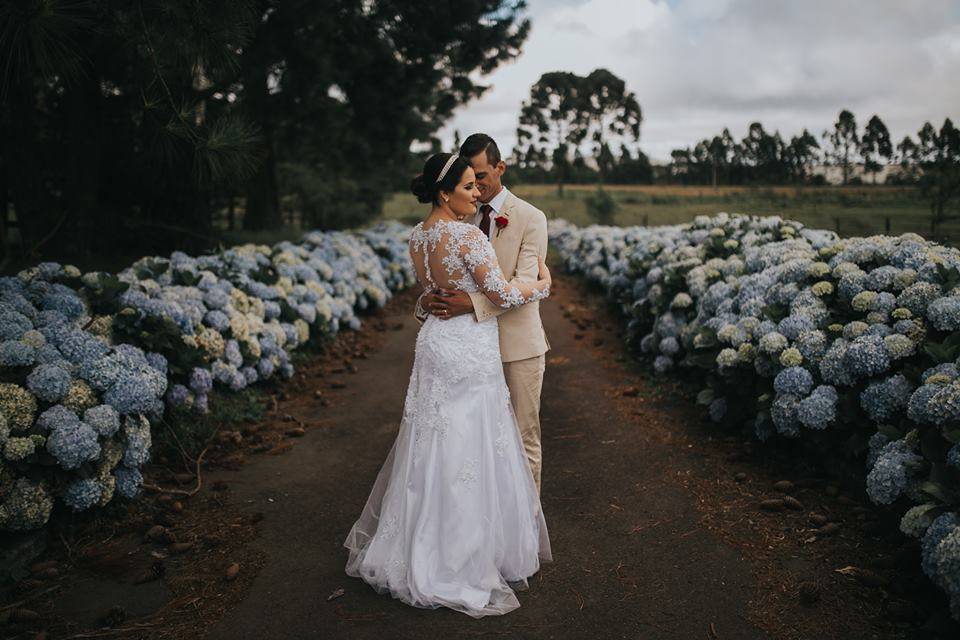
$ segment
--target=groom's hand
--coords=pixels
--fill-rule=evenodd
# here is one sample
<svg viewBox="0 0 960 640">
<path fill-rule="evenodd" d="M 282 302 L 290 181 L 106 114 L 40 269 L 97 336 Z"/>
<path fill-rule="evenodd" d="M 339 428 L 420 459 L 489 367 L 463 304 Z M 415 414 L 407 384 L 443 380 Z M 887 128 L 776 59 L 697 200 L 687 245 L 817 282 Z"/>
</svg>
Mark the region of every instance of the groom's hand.
<svg viewBox="0 0 960 640">
<path fill-rule="evenodd" d="M 430 313 L 442 319 L 446 319 L 473 312 L 473 304 L 469 295 L 463 291 L 447 289 L 439 289 L 426 297 L 426 305 Z"/>
</svg>

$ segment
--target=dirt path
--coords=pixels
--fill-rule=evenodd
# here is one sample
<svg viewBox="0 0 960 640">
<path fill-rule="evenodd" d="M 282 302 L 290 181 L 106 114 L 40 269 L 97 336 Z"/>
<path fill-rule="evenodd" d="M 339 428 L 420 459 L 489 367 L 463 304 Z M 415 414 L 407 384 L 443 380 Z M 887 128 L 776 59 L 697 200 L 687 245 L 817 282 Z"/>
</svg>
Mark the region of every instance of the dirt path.
<svg viewBox="0 0 960 640">
<path fill-rule="evenodd" d="M 826 539 L 811 538 L 808 512 L 765 513 L 756 508 L 761 498 L 781 496 L 770 487 L 784 471 L 779 461 L 758 458 L 750 444 L 713 436 L 688 398 L 644 380 L 617 357 L 623 345 L 601 300 L 572 279 L 559 278 L 552 298 L 542 309 L 551 344 L 543 394 L 543 503 L 556 561 L 545 565 L 520 598 L 521 608 L 505 616 L 476 620 L 448 610 L 419 610 L 375 593 L 365 582 L 345 576 L 343 539 L 362 508 L 378 469 L 395 438 L 412 361 L 416 324 L 405 305 L 390 305 L 383 320 L 397 330 L 353 372 L 315 381 L 331 399 L 327 408 L 305 398 L 284 408 L 299 420 L 320 425 L 284 456 L 252 459 L 240 473 L 213 474 L 231 482 L 231 503 L 264 514 L 254 546 L 266 553 L 265 561 L 244 600 L 211 629 L 208 638 L 434 638 L 486 636 L 517 638 L 796 638 L 816 635 L 885 638 L 908 637 L 909 624 L 885 620 L 881 611 L 888 592 L 866 588 L 832 569 L 867 562 L 866 556 L 890 559 L 896 552 L 895 541 L 876 540 L 864 548 L 865 532 L 857 530 L 867 509 L 848 496 L 827 505 L 823 481 L 802 482 L 791 494 L 827 513 L 832 521 L 850 521 L 839 535 Z M 804 580 L 818 603 L 802 606 L 797 591 Z M 341 587 L 345 594 L 328 602 L 327 597 Z"/>
<path fill-rule="evenodd" d="M 200 493 L 177 503 L 173 473 L 161 465 L 151 476 L 173 494 L 146 494 L 109 518 L 89 518 L 86 526 L 58 533 L 46 560 L 56 560 L 60 577 L 23 581 L 12 595 L 40 614 L 35 620 L 0 628 L 0 638 L 28 639 L 44 628 L 51 638 L 134 637 L 152 640 L 290 638 L 425 640 L 485 636 L 512 638 L 757 639 L 957 637 L 957 624 L 943 621 L 946 599 L 919 573 L 918 550 L 897 531 L 897 521 L 869 505 L 861 486 L 843 486 L 810 464 L 815 458 L 786 443 L 763 446 L 731 436 L 704 421 L 687 388 L 645 376 L 645 369 L 624 360 L 620 326 L 603 299 L 573 278 L 560 276 L 542 314 L 551 343 L 543 395 L 543 503 L 554 555 L 519 596 L 521 608 L 507 615 L 476 620 L 449 610 L 420 610 L 375 593 L 365 582 L 344 575 L 346 550 L 341 546 L 395 437 L 411 367 L 417 325 L 410 315 L 413 293 L 401 294 L 357 333 L 345 333 L 324 353 L 299 364 L 295 379 L 264 391 L 270 407 L 263 418 L 226 426 L 207 459 Z M 763 510 L 760 503 L 789 494 L 798 509 Z M 940 615 L 941 635 L 920 632 L 933 614 Z M 237 562 L 239 575 L 231 581 L 225 569 Z M 829 520 L 829 536 L 812 522 Z M 176 540 L 189 542 L 185 551 L 174 549 Z"/>
<path fill-rule="evenodd" d="M 424 638 L 484 634 L 512 637 L 594 638 L 598 628 L 610 637 L 708 638 L 712 626 L 719 637 L 762 638 L 767 637 L 745 619 L 745 608 L 756 583 L 748 563 L 699 524 L 695 495 L 662 478 L 672 472 L 666 443 L 640 436 L 607 399 L 611 389 L 620 383 L 591 349 L 581 349 L 556 300 L 544 307 L 546 328 L 553 344 L 546 375 L 542 413 L 545 461 L 543 502 L 556 562 L 544 566 L 529 591 L 520 595 L 522 608 L 506 616 L 475 621 L 457 612 L 418 610 L 377 594 L 367 585 L 342 573 L 346 555 L 341 543 L 363 505 L 378 469 L 395 437 L 411 365 L 416 322 L 398 315 L 404 326 L 353 375 L 332 406 L 302 419 L 329 425 L 312 433 L 288 455 L 246 465 L 242 484 L 234 483 L 232 500 L 263 512 L 259 542 L 269 555 L 243 604 L 212 630 L 210 638 L 382 638 Z M 325 598 L 340 586 L 346 595 L 327 603 Z"/>
</svg>

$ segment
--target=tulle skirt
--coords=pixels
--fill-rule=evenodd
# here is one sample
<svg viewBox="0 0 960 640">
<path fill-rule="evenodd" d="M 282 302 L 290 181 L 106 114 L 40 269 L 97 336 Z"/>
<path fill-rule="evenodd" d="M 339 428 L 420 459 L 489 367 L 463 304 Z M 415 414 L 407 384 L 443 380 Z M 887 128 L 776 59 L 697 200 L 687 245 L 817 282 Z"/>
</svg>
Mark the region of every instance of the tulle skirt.
<svg viewBox="0 0 960 640">
<path fill-rule="evenodd" d="M 345 573 L 366 580 L 376 591 L 421 608 L 447 607 L 475 617 L 503 614 L 520 606 L 514 591 L 528 588 L 527 579 L 539 570 L 541 561 L 552 561 L 548 534 L 537 490 L 527 462 L 500 362 L 496 320 L 477 324 L 470 315 L 442 321 L 430 316 L 418 334 L 415 361 L 398 434 L 377 477 L 361 515 L 343 544 L 350 551 Z"/>
</svg>

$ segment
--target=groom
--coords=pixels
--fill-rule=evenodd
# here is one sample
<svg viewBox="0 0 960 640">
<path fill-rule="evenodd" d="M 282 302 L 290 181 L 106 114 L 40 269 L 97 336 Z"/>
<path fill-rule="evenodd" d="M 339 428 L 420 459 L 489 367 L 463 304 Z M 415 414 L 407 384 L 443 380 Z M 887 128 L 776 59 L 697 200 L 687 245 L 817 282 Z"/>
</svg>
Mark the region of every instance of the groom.
<svg viewBox="0 0 960 640">
<path fill-rule="evenodd" d="M 538 301 L 507 310 L 494 305 L 482 292 L 468 293 L 440 288 L 437 292 L 425 294 L 420 304 L 432 314 L 447 318 L 472 312 L 479 323 L 499 315 L 499 338 L 505 376 L 528 460 L 538 491 L 541 485 L 541 432 L 539 416 L 541 391 L 545 364 L 545 352 L 550 348 L 541 323 Z M 538 276 L 538 254 L 546 258 L 548 240 L 546 218 L 543 212 L 511 193 L 501 182 L 506 166 L 495 141 L 485 133 L 474 133 L 462 143 L 459 153 L 475 171 L 481 204 L 473 221 L 490 239 L 505 279 L 518 278 L 532 283 Z"/>
</svg>

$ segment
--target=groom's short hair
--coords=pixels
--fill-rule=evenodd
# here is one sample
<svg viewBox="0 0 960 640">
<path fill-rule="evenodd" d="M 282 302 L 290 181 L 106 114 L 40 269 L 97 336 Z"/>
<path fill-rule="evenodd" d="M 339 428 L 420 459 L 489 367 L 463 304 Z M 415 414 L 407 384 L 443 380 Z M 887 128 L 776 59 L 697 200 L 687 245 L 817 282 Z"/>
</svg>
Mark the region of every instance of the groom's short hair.
<svg viewBox="0 0 960 640">
<path fill-rule="evenodd" d="M 468 159 L 473 157 L 481 152 L 485 151 L 488 162 L 492 167 L 496 165 L 502 160 L 500 151 L 495 141 L 489 135 L 482 133 L 474 133 L 467 137 L 462 144 L 460 148 L 460 155 Z"/>
</svg>

